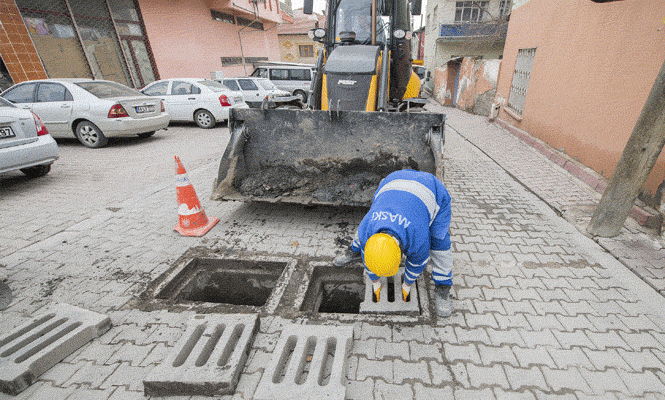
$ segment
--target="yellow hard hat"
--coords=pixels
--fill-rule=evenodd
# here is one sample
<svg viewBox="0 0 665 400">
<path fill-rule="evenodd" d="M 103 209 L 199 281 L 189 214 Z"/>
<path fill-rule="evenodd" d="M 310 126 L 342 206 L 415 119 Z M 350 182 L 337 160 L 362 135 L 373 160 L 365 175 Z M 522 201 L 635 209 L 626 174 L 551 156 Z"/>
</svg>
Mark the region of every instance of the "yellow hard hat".
<svg viewBox="0 0 665 400">
<path fill-rule="evenodd" d="M 384 233 L 376 233 L 367 240 L 364 250 L 364 260 L 367 267 L 370 271 L 378 276 L 394 276 L 398 271 L 401 260 L 401 252 L 398 241 L 391 235 Z"/>
</svg>

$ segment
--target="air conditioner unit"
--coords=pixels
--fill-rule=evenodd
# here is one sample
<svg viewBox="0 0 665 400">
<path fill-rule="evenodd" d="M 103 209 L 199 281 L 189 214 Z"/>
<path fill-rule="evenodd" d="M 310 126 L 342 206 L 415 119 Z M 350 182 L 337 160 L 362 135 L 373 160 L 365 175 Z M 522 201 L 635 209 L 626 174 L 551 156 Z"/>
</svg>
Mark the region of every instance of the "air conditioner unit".
<svg viewBox="0 0 665 400">
<path fill-rule="evenodd" d="M 214 80 L 220 80 L 224 79 L 224 75 L 223 71 L 211 71 L 211 79 Z"/>
</svg>

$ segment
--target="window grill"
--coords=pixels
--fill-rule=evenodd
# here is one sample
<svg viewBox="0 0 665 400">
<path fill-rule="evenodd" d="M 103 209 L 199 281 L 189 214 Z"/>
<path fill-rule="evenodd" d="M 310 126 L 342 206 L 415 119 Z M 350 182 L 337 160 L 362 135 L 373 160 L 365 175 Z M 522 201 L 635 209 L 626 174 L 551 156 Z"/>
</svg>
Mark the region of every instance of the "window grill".
<svg viewBox="0 0 665 400">
<path fill-rule="evenodd" d="M 532 68 L 535 60 L 536 48 L 530 48 L 526 49 L 519 49 L 517 57 L 510 92 L 508 103 L 508 107 L 521 116 L 523 114 L 530 78 Z"/>
<path fill-rule="evenodd" d="M 301 58 L 309 58 L 314 57 L 314 54 L 313 45 L 299 45 L 299 53 Z"/>
</svg>

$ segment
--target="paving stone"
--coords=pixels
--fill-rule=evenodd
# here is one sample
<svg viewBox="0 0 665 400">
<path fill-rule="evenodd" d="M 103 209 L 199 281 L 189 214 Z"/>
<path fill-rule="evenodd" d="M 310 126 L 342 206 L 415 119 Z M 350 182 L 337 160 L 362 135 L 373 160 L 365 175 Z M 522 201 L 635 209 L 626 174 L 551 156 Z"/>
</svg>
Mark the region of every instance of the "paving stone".
<svg viewBox="0 0 665 400">
<path fill-rule="evenodd" d="M 478 349 L 483 365 L 490 365 L 496 363 L 509 364 L 515 366 L 519 365 L 515 356 L 509 346 L 496 347 L 492 346 L 487 346 L 483 344 L 479 344 Z"/>
<path fill-rule="evenodd" d="M 589 351 L 594 351 L 586 348 L 583 350 L 578 347 L 571 347 L 570 349 L 548 348 L 547 350 L 559 369 L 566 369 L 570 367 L 584 367 L 590 370 L 594 369 L 594 364 L 586 357 L 589 355 Z"/>
<path fill-rule="evenodd" d="M 501 346 L 505 344 L 512 345 L 516 345 L 520 347 L 526 347 L 525 342 L 516 330 L 501 330 L 487 329 L 487 331 L 490 341 L 493 346 Z"/>
<path fill-rule="evenodd" d="M 469 389 L 456 387 L 454 390 L 454 396 L 455 400 L 465 400 L 488 399 L 495 399 L 494 393 L 491 388 L 479 389 Z"/>
<path fill-rule="evenodd" d="M 237 384 L 240 373 L 244 367 L 252 343 L 260 325 L 256 314 L 239 315 L 208 314 L 195 316 L 190 322 L 187 329 L 178 342 L 169 352 L 163 363 L 153 369 L 143 382 L 146 395 L 156 396 L 173 395 L 215 395 L 232 394 Z"/>
<path fill-rule="evenodd" d="M 387 359 L 400 358 L 404 360 L 409 360 L 409 342 L 387 342 L 384 340 L 377 340 L 376 347 L 376 358 L 379 360 Z"/>
<path fill-rule="evenodd" d="M 442 343 L 425 344 L 419 343 L 415 341 L 409 341 L 410 356 L 410 360 L 413 361 L 430 360 L 434 360 L 439 362 L 443 362 L 442 351 Z"/>
<path fill-rule="evenodd" d="M 361 381 L 351 381 L 347 382 L 346 393 L 346 399 L 351 400 L 359 400 L 374 399 L 374 387 L 375 383 L 373 379 L 369 378 Z"/>
<path fill-rule="evenodd" d="M 474 344 L 458 345 L 444 343 L 444 354 L 447 361 L 453 363 L 459 361 L 469 361 L 478 364 L 482 363 L 481 362 L 480 356 Z"/>
<path fill-rule="evenodd" d="M 24 324 L 16 328 L 0 338 L 0 392 L 16 395 L 27 388 L 41 375 L 54 365 L 88 342 L 98 337 L 110 329 L 111 321 L 109 317 L 104 315 L 66 304 L 62 303 L 53 305 L 45 312 L 38 315 Z"/>
<path fill-rule="evenodd" d="M 396 384 L 401 384 L 407 381 L 412 382 L 419 381 L 426 384 L 431 384 L 431 381 L 427 362 L 405 362 L 401 360 L 394 360 L 393 371 L 393 382 Z"/>
<path fill-rule="evenodd" d="M 608 369 L 604 371 L 590 371 L 584 368 L 580 368 L 580 373 L 591 388 L 593 394 L 599 395 L 603 395 L 608 392 L 620 392 L 624 394 L 630 394 L 628 389 L 621 379 L 616 370 L 612 369 Z"/>
<path fill-rule="evenodd" d="M 588 394 L 591 394 L 591 389 L 580 372 L 580 370 L 576 368 L 570 368 L 565 370 L 551 369 L 548 367 L 542 367 L 541 370 L 549 387 L 555 391 L 559 391 L 563 389 L 574 390 L 578 390 Z"/>
<path fill-rule="evenodd" d="M 524 368 L 516 368 L 509 365 L 504 365 L 504 369 L 511 388 L 515 391 L 523 390 L 523 388 L 537 388 L 543 390 L 549 390 L 541 371 L 538 367 Z"/>
<path fill-rule="evenodd" d="M 647 392 L 654 393 L 656 398 L 662 398 L 662 394 L 665 392 L 665 386 L 661 380 L 651 371 L 643 371 L 636 373 L 629 372 L 622 370 L 618 370 L 617 372 L 622 383 L 625 384 L 628 389 L 628 393 L 633 396 L 644 396 Z"/>
<path fill-rule="evenodd" d="M 379 380 L 375 382 L 374 393 L 374 399 L 407 399 L 414 398 L 413 388 L 409 385 L 400 385 L 388 383 Z"/>
<path fill-rule="evenodd" d="M 628 364 L 624 367 L 625 370 L 630 371 L 630 369 L 626 368 L 629 364 L 632 370 L 638 372 L 644 371 L 646 369 L 663 369 L 663 362 L 650 350 L 646 349 L 638 352 L 626 351 L 622 349 L 615 350 L 619 357 Z M 619 365 L 617 368 L 621 368 Z"/>
<path fill-rule="evenodd" d="M 548 348 L 539 346 L 534 348 L 525 348 L 513 346 L 512 349 L 521 367 L 526 368 L 533 366 L 547 366 L 553 369 L 556 369 L 556 364 L 548 352 Z"/>
</svg>

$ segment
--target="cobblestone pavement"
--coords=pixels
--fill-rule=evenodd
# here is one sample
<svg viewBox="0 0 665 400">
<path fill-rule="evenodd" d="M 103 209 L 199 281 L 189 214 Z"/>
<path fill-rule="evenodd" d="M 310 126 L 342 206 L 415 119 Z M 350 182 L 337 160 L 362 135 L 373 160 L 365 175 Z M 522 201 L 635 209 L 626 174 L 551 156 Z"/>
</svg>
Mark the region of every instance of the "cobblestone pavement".
<svg viewBox="0 0 665 400">
<path fill-rule="evenodd" d="M 356 316 L 313 318 L 298 311 L 296 300 L 284 301 L 277 312 L 260 311 L 260 328 L 232 399 L 252 398 L 286 323 L 353 324 L 354 340 L 347 366 L 347 399 L 495 399 L 582 399 L 665 398 L 665 299 L 632 271 L 636 260 L 662 259 L 662 243 L 630 226 L 620 238 L 596 243 L 576 228 L 586 215 L 565 219 L 560 216 L 594 204 L 594 193 L 506 132 L 482 118 L 445 107 L 448 118 L 445 149 L 446 171 L 445 182 L 453 198 L 452 240 L 455 259 L 454 314 L 445 320 L 434 317 L 430 306 L 423 304 L 423 317 L 412 320 L 396 318 L 368 319 Z M 215 202 L 208 200 L 223 146 L 229 135 L 224 127 L 209 132 L 183 125 L 152 141 L 112 147 L 98 154 L 101 160 L 118 160 L 111 176 L 74 175 L 76 164 L 65 160 L 65 155 L 80 155 L 79 148 L 64 146 L 61 164 L 73 177 L 65 191 L 56 172 L 38 185 L 15 177 L 1 178 L 0 270 L 16 297 L 9 308 L 1 312 L 0 335 L 23 323 L 49 303 L 64 302 L 109 315 L 113 323 L 111 330 L 59 362 L 18 397 L 0 395 L 0 399 L 144 399 L 142 381 L 176 343 L 195 311 L 139 310 L 133 300 L 190 248 L 205 248 L 212 254 L 237 257 L 272 256 L 298 260 L 299 267 L 313 261 L 327 262 L 344 247 L 362 217 L 364 210 Z M 192 159 L 180 155 L 208 215 L 222 219 L 204 238 L 184 238 L 172 230 L 177 220 L 173 174 L 173 153 L 182 150 Z M 613 250 L 630 241 L 649 244 L 630 254 Z M 140 167 L 151 180 L 136 179 Z"/>
</svg>

